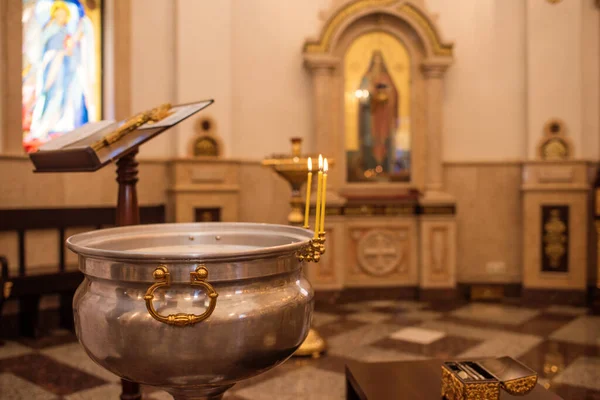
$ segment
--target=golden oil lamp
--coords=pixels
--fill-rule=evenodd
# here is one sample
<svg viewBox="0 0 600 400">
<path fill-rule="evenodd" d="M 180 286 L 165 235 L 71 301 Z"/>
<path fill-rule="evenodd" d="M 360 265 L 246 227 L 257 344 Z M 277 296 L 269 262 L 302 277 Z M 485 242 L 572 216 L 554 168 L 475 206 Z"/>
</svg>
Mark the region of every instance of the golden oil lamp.
<svg viewBox="0 0 600 400">
<path fill-rule="evenodd" d="M 309 168 L 309 159 L 317 160 L 319 155 L 314 155 L 302 154 L 302 138 L 295 137 L 291 139 L 292 150 L 291 154 L 276 154 L 262 161 L 262 165 L 270 167 L 290 184 L 292 191 L 290 200 L 291 210 L 288 216 L 288 224 L 296 226 L 306 225 L 303 227 L 308 228 L 303 210 L 304 201 L 301 194 L 301 188 L 307 181 L 308 174 L 311 170 Z M 326 343 L 314 328 L 311 328 L 306 339 L 293 355 L 296 356 L 306 356 L 319 357 L 326 349 Z M 311 247 L 299 255 L 300 259 L 317 262 L 319 261 L 320 255 L 324 253 L 325 234 L 323 229 L 318 230 L 318 217 L 315 221 L 316 236 L 311 243 Z M 329 160 L 329 165 L 333 166 L 333 160 Z M 320 194 L 317 193 L 317 200 Z"/>
</svg>

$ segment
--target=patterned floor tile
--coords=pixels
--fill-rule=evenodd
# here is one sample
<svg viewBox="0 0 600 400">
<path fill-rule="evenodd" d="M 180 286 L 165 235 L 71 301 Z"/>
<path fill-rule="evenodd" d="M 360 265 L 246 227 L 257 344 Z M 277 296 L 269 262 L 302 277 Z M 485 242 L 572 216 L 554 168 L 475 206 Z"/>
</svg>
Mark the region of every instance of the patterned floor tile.
<svg viewBox="0 0 600 400">
<path fill-rule="evenodd" d="M 495 304 L 472 303 L 451 312 L 451 315 L 461 318 L 475 320 L 512 325 L 521 325 L 539 314 L 540 310 L 529 309 L 522 307 L 513 307 Z"/>
<path fill-rule="evenodd" d="M 119 399 L 121 392 L 121 384 L 110 383 L 90 389 L 81 391 L 67 396 L 65 396 L 65 400 L 96 400 Z"/>
<path fill-rule="evenodd" d="M 454 357 L 480 344 L 482 341 L 453 336 L 445 336 L 431 343 L 425 344 L 401 340 L 395 340 L 390 338 L 386 338 L 373 344 L 372 347 L 383 348 L 405 354 L 410 354 L 433 358 L 446 359 Z"/>
<path fill-rule="evenodd" d="M 423 309 L 426 310 L 433 310 L 438 312 L 449 313 L 463 307 L 469 303 L 462 301 L 437 301 L 431 302 Z"/>
<path fill-rule="evenodd" d="M 33 352 L 33 349 L 16 342 L 9 341 L 5 341 L 3 346 L 0 346 L 0 360 L 28 354 Z"/>
<path fill-rule="evenodd" d="M 352 330 L 367 325 L 361 322 L 350 320 L 344 319 L 339 321 L 328 324 L 323 325 L 318 327 L 317 331 L 321 336 L 325 338 L 329 338 L 337 335 L 341 333 L 350 331 Z"/>
<path fill-rule="evenodd" d="M 316 303 L 315 306 L 315 311 L 325 313 L 337 315 L 342 316 L 356 312 L 356 310 L 351 310 L 343 307 L 343 304 L 331 303 Z"/>
<path fill-rule="evenodd" d="M 484 340 L 491 338 L 493 336 L 503 333 L 503 331 L 495 329 L 480 328 L 441 319 L 439 320 L 426 321 L 418 325 L 418 326 L 423 328 L 442 331 L 448 334 L 468 338 Z"/>
<path fill-rule="evenodd" d="M 372 301 L 368 301 L 364 303 L 367 307 L 374 308 L 382 307 L 385 308 L 396 308 L 399 306 L 399 302 L 395 300 L 374 300 Z"/>
<path fill-rule="evenodd" d="M 460 358 L 477 358 L 490 357 L 509 356 L 515 358 L 519 358 L 533 348 L 543 341 L 543 338 L 534 335 L 518 334 L 505 333 L 484 341 L 480 344 L 473 347 L 457 355 Z"/>
<path fill-rule="evenodd" d="M 317 327 L 334 322 L 340 320 L 341 317 L 339 315 L 315 311 L 313 314 L 313 318 L 312 325 L 313 327 Z"/>
<path fill-rule="evenodd" d="M 33 339 L 29 338 L 25 338 L 19 339 L 19 342 L 24 345 L 36 349 L 41 349 L 64 344 L 77 342 L 77 338 L 75 334 L 67 330 L 54 330 L 43 336 L 39 338 Z"/>
<path fill-rule="evenodd" d="M 223 400 L 246 400 L 243 398 L 238 396 L 233 392 L 227 391 L 229 392 L 226 392 L 223 398 Z M 170 400 L 168 399 L 163 399 L 166 400 Z M 160 400 L 162 400 L 161 398 Z"/>
<path fill-rule="evenodd" d="M 580 357 L 574 361 L 571 365 L 567 366 L 564 371 L 558 374 L 552 381 L 561 384 L 567 384 L 571 386 L 576 386 L 594 390 L 600 391 L 600 358 L 596 357 Z"/>
<path fill-rule="evenodd" d="M 566 400 L 600 400 L 600 391 L 593 390 L 582 387 L 574 386 L 563 384 L 555 383 L 551 382 L 548 388 L 550 390 Z"/>
<path fill-rule="evenodd" d="M 551 379 L 563 371 L 569 365 L 582 356 L 596 357 L 600 357 L 600 347 L 550 340 L 546 340 L 531 349 L 520 357 L 519 360 L 529 367 L 538 372 L 539 376 L 547 379 Z"/>
<path fill-rule="evenodd" d="M 548 313 L 564 315 L 576 316 L 580 316 L 585 315 L 589 313 L 589 309 L 584 307 L 579 307 L 560 305 L 552 305 L 544 310 L 544 312 Z"/>
<path fill-rule="evenodd" d="M 575 318 L 570 315 L 546 313 L 545 312 L 538 315 L 522 325 L 515 328 L 515 330 L 520 332 L 542 336 L 548 336 L 573 320 Z"/>
<path fill-rule="evenodd" d="M 119 382 L 120 378 L 108 371 L 91 360 L 80 344 L 77 342 L 73 343 L 54 347 L 42 350 L 42 353 L 62 363 L 86 372 L 87 373 L 96 376 L 105 381 L 112 382 Z"/>
<path fill-rule="evenodd" d="M 298 370 L 309 365 L 311 358 L 309 357 L 292 357 L 280 365 L 254 377 L 236 383 L 228 392 L 236 392 L 248 387 L 273 379 L 277 379 L 284 374 Z"/>
<path fill-rule="evenodd" d="M 374 324 L 370 325 L 366 325 L 350 331 L 342 333 L 333 337 L 328 340 L 329 353 L 340 356 L 345 356 L 352 351 L 360 347 L 370 345 L 370 344 L 382 339 L 398 329 L 398 327 L 394 325 L 384 324 Z"/>
<path fill-rule="evenodd" d="M 406 342 L 410 342 L 420 344 L 429 344 L 438 340 L 446 336 L 445 332 L 427 329 L 416 327 L 407 327 L 392 333 L 389 338 L 397 340 L 401 340 Z"/>
<path fill-rule="evenodd" d="M 600 317 L 596 316 L 581 316 L 567 324 L 550 335 L 550 338 L 568 342 L 592 345 L 600 345 Z"/>
<path fill-rule="evenodd" d="M 396 301 L 395 304 L 398 308 L 409 310 L 417 310 L 422 309 L 428 306 L 430 304 L 426 302 L 417 301 L 405 300 L 399 300 L 401 301 Z"/>
<path fill-rule="evenodd" d="M 4 372 L 9 372 L 37 385 L 50 392 L 59 395 L 66 395 L 83 390 L 93 388 L 105 384 L 106 381 L 64 364 L 58 362 L 53 359 L 37 353 L 33 353 L 17 357 L 3 360 L 0 364 L 0 370 Z"/>
<path fill-rule="evenodd" d="M 350 302 L 352 303 L 348 303 L 339 305 L 339 308 L 355 312 L 358 312 L 366 310 L 370 308 L 366 302 Z"/>
<path fill-rule="evenodd" d="M 350 351 L 347 355 L 348 358 L 363 362 L 383 362 L 404 361 L 408 361 L 426 359 L 427 357 L 417 354 L 406 353 L 388 349 L 374 346 L 363 346 Z"/>
<path fill-rule="evenodd" d="M 53 393 L 47 391 L 40 387 L 19 377 L 9 373 L 0 373 L 0 398 L 3 400 L 54 400 L 59 398 Z"/>
<path fill-rule="evenodd" d="M 326 354 L 326 355 L 316 359 L 308 359 L 306 365 L 309 366 L 334 372 L 345 373 L 345 366 L 349 358 L 336 356 L 332 354 Z"/>
<path fill-rule="evenodd" d="M 152 400 L 173 400 L 172 396 L 166 392 L 161 390 L 162 391 L 157 391 L 149 394 L 142 398 Z"/>
<path fill-rule="evenodd" d="M 401 317 L 410 320 L 415 320 L 424 321 L 437 319 L 442 317 L 444 315 L 441 313 L 436 311 L 422 310 L 417 309 L 415 310 L 409 310 L 405 313 L 401 314 Z"/>
<path fill-rule="evenodd" d="M 345 399 L 345 379 L 343 374 L 323 370 L 307 366 L 296 371 L 290 372 L 281 376 L 276 379 L 272 379 L 243 389 L 234 393 L 235 395 L 247 400 L 272 400 L 275 393 L 278 400 L 295 400 L 300 399 L 323 400 L 341 400 Z"/>
<path fill-rule="evenodd" d="M 361 322 L 370 323 L 380 323 L 390 319 L 390 315 L 383 313 L 365 311 L 365 312 L 354 313 L 347 316 L 347 319 Z"/>
<path fill-rule="evenodd" d="M 367 362 L 404 361 L 428 358 L 449 358 L 509 355 L 515 356 L 539 373 L 540 381 L 565 399 L 600 399 L 600 391 L 595 388 L 600 380 L 595 375 L 600 357 L 600 317 L 587 316 L 587 309 L 568 307 L 519 308 L 519 304 L 469 304 L 458 302 L 429 303 L 414 301 L 377 300 L 346 305 L 334 302 L 316 304 L 314 325 L 328 343 L 329 353 L 319 358 L 292 358 L 276 368 L 235 385 L 223 399 L 228 400 L 294 399 L 299 398 L 342 399 L 344 395 L 344 368 L 349 359 Z M 119 379 L 91 361 L 70 333 L 58 331 L 37 340 L 18 340 L 0 348 L 0 399 L 68 400 L 75 399 L 118 399 L 120 391 Z M 388 336 L 411 326 L 418 332 L 439 331 L 443 337 L 435 338 L 415 335 L 395 340 Z M 150 400 L 171 400 L 171 395 L 156 388 L 143 387 L 144 398 Z M 7 380 L 17 379 L 9 390 L 3 390 Z"/>
</svg>

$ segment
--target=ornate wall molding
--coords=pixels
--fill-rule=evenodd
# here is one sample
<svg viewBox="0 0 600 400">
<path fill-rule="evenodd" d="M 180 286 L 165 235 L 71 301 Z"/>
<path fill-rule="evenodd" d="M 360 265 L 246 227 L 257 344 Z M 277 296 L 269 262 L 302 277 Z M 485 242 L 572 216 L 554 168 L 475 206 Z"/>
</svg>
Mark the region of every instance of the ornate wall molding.
<svg viewBox="0 0 600 400">
<path fill-rule="evenodd" d="M 361 237 L 358 243 L 357 255 L 361 268 L 368 274 L 374 276 L 385 276 L 391 274 L 399 269 L 407 268 L 404 262 L 406 249 L 403 249 L 397 239 L 397 235 L 393 232 L 389 230 L 379 229 L 372 229 Z"/>
<path fill-rule="evenodd" d="M 304 46 L 304 53 L 330 53 L 335 38 L 346 25 L 366 15 L 379 13 L 392 15 L 405 21 L 415 28 L 418 35 L 427 48 L 431 49 L 431 56 L 452 57 L 453 44 L 443 41 L 431 18 L 419 7 L 412 3 L 400 0 L 356 0 L 341 6 L 331 14 L 322 29 L 318 39 L 308 40 Z"/>
<path fill-rule="evenodd" d="M 553 118 L 544 125 L 543 132 L 543 137 L 538 141 L 537 152 L 539 159 L 546 161 L 562 161 L 574 158 L 573 157 L 573 143 L 567 135 L 567 130 L 563 121 L 557 118 Z"/>
</svg>

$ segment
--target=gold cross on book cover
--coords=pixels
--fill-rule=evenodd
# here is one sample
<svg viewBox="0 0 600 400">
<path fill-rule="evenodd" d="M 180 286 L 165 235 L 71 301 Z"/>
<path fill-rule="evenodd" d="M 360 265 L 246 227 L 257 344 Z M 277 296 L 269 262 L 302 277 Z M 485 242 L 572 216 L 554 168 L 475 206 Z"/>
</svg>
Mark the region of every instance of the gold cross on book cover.
<svg viewBox="0 0 600 400">
<path fill-rule="evenodd" d="M 89 123 L 48 142 L 41 146 L 38 151 L 29 155 L 35 167 L 35 172 L 73 172 L 94 171 L 115 160 L 135 148 L 193 115 L 213 103 L 213 99 L 192 103 L 173 106 L 167 103 L 137 114 L 123 121 L 105 120 Z"/>
</svg>

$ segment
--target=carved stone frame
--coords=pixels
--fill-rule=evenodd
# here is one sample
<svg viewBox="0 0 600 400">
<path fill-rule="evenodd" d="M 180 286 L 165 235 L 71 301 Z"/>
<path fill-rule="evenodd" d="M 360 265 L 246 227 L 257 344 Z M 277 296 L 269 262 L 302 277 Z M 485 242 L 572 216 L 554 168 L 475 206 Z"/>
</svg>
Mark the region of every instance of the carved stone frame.
<svg viewBox="0 0 600 400">
<path fill-rule="evenodd" d="M 430 194 L 443 192 L 442 135 L 443 123 L 442 119 L 443 81 L 445 72 L 452 61 L 452 44 L 442 41 L 437 28 L 429 15 L 417 1 L 411 2 L 403 0 L 355 0 L 339 5 L 330 12 L 318 39 L 309 40 L 305 43 L 303 53 L 306 67 L 311 71 L 313 86 L 314 110 L 314 130 L 316 149 L 320 152 L 334 157 L 338 166 L 330 173 L 333 186 L 340 188 L 345 195 L 363 195 L 374 189 L 372 184 L 348 183 L 346 179 L 346 159 L 344 141 L 344 109 L 343 105 L 344 81 L 342 61 L 347 48 L 356 38 L 365 33 L 375 31 L 384 31 L 394 36 L 405 45 L 411 57 L 412 87 L 411 93 L 412 151 L 412 162 L 411 181 L 407 183 L 389 183 L 377 185 L 378 194 L 382 194 L 402 188 L 420 190 L 427 198 Z"/>
<path fill-rule="evenodd" d="M 21 53 L 22 41 L 22 0 L 0 0 L 0 94 L 0 139 L 2 143 L 2 154 L 25 154 L 22 146 L 21 93 L 21 85 L 22 57 Z M 131 99 L 131 0 L 104 0 L 105 6 L 104 13 L 104 52 L 111 51 L 111 65 L 107 66 L 107 57 L 103 61 L 103 69 L 112 71 L 110 80 L 114 88 L 112 100 L 105 100 L 103 108 L 106 112 L 107 101 L 111 101 L 110 108 L 114 109 L 115 118 L 122 119 L 130 115 Z M 109 43 L 107 35 L 112 39 Z"/>
</svg>

